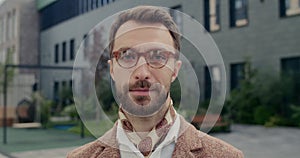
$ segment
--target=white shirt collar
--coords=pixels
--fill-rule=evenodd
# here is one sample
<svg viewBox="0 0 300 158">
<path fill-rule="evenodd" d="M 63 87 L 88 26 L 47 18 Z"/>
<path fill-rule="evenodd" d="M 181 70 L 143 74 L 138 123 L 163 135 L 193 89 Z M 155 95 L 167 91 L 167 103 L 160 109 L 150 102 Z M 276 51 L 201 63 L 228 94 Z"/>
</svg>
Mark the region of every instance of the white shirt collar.
<svg viewBox="0 0 300 158">
<path fill-rule="evenodd" d="M 133 157 L 137 157 L 144 158 L 144 156 L 142 154 L 128 138 L 125 132 L 122 127 L 121 122 L 122 121 L 118 120 L 117 131 L 117 142 L 118 140 L 121 155 L 126 153 L 126 155 L 130 155 Z M 160 143 L 153 153 L 148 157 L 151 158 L 155 156 L 156 157 L 161 155 L 160 153 L 163 148 L 164 147 L 169 145 L 174 142 L 176 143 L 177 142 L 178 134 L 179 134 L 180 122 L 179 116 L 176 112 L 176 118 L 166 137 L 165 138 L 162 143 Z"/>
</svg>

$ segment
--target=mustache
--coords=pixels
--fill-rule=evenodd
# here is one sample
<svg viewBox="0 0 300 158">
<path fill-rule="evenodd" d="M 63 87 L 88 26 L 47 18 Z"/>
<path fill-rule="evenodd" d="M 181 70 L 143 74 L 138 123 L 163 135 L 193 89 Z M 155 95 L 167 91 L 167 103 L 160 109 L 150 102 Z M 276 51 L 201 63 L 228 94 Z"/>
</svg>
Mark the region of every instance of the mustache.
<svg viewBox="0 0 300 158">
<path fill-rule="evenodd" d="M 151 89 L 149 88 L 153 85 L 148 81 L 146 80 L 139 80 L 134 83 L 129 85 L 129 90 L 132 90 L 140 88 L 144 88 Z"/>
</svg>

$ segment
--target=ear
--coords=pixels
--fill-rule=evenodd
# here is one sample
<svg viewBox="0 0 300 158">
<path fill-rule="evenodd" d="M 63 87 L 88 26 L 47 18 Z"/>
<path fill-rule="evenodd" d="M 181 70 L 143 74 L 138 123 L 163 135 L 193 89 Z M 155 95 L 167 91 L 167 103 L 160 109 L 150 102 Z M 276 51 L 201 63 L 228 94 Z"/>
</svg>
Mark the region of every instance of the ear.
<svg viewBox="0 0 300 158">
<path fill-rule="evenodd" d="M 182 61 L 178 60 L 175 62 L 174 71 L 172 75 L 172 81 L 170 82 L 174 82 L 177 77 L 182 64 Z"/>
<path fill-rule="evenodd" d="M 109 65 L 111 78 L 115 81 L 114 77 L 113 64 L 112 60 L 108 60 L 108 63 Z"/>
</svg>

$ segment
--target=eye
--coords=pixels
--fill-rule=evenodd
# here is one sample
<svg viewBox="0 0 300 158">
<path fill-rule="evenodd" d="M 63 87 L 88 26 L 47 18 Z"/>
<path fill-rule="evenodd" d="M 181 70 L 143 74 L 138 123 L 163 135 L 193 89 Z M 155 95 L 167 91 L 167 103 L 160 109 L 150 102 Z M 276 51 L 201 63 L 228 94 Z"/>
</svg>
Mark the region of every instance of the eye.
<svg viewBox="0 0 300 158">
<path fill-rule="evenodd" d="M 136 53 L 134 53 L 134 51 L 130 49 L 125 50 L 121 51 L 120 56 L 120 60 L 129 61 L 135 60 L 136 58 Z"/>
<path fill-rule="evenodd" d="M 165 61 L 167 58 L 166 52 L 161 50 L 151 50 L 150 52 L 149 50 L 151 60 L 161 61 Z"/>
</svg>

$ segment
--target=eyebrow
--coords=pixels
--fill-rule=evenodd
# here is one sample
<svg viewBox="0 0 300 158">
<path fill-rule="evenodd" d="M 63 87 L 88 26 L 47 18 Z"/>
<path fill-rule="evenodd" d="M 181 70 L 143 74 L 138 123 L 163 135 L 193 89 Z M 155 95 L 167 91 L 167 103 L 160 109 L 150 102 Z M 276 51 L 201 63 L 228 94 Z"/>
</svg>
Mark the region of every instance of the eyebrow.
<svg viewBox="0 0 300 158">
<path fill-rule="evenodd" d="M 122 47 L 117 50 L 115 51 L 121 51 L 125 50 L 132 49 L 131 47 Z"/>
<path fill-rule="evenodd" d="M 146 51 L 157 50 L 170 51 L 165 48 L 158 47 L 154 47 L 152 48 L 146 49 Z"/>
<path fill-rule="evenodd" d="M 142 48 L 141 49 L 143 49 L 143 51 L 140 51 L 140 49 L 140 48 L 139 48 L 129 47 L 123 47 L 119 49 L 116 51 L 128 50 L 129 49 L 133 50 L 137 52 L 145 52 L 153 50 L 160 50 L 167 51 L 171 51 L 173 50 L 169 50 L 163 47 L 147 47 L 149 48 L 145 47 L 147 48 Z"/>
</svg>

